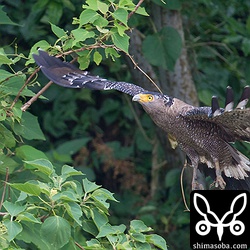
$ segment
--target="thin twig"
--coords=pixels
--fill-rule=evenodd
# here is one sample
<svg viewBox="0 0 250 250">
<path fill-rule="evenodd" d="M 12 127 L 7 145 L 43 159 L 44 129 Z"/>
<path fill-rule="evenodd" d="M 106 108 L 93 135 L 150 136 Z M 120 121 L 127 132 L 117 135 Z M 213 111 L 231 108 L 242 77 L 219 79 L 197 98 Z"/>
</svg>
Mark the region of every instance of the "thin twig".
<svg viewBox="0 0 250 250">
<path fill-rule="evenodd" d="M 17 95 L 12 103 L 10 107 L 10 109 L 12 109 L 18 100 L 21 94 L 21 93 L 31 80 L 37 73 L 40 69 L 41 68 L 37 68 L 28 78 L 23 85 L 19 91 Z"/>
<path fill-rule="evenodd" d="M 3 216 L 8 215 L 8 212 L 0 212 L 0 216 Z"/>
<path fill-rule="evenodd" d="M 190 211 L 190 210 L 187 204 L 185 194 L 183 183 L 183 181 L 184 171 L 187 166 L 187 160 L 185 160 L 181 173 L 180 179 L 181 189 L 182 196 L 184 204 L 186 208 L 186 211 Z"/>
<path fill-rule="evenodd" d="M 128 19 L 137 11 L 140 6 L 144 1 L 145 0 L 140 0 L 135 7 L 135 9 L 129 13 L 128 18 Z"/>
<path fill-rule="evenodd" d="M 228 52 L 232 54 L 234 52 L 224 43 L 211 41 L 209 42 L 203 42 L 195 43 L 188 47 L 193 47 L 191 48 L 197 47 L 201 47 L 202 45 L 202 47 L 206 46 L 210 46 L 211 45 L 224 47 Z"/>
<path fill-rule="evenodd" d="M 6 190 L 7 183 L 8 181 L 9 173 L 9 169 L 7 166 L 6 170 L 6 174 L 4 183 L 3 187 L 3 191 L 0 204 L 0 211 L 1 209 L 4 201 Z"/>
<path fill-rule="evenodd" d="M 53 82 L 51 81 L 49 81 L 40 91 L 27 102 L 21 107 L 21 109 L 23 112 L 27 110 L 32 104 L 34 102 L 38 99 L 40 95 L 41 95 L 51 86 Z"/>
<path fill-rule="evenodd" d="M 82 247 L 79 243 L 75 241 L 75 245 L 82 250 L 85 250 L 84 247 Z"/>
<path fill-rule="evenodd" d="M 126 53 L 126 54 L 130 59 L 136 68 L 148 78 L 150 82 L 152 82 L 155 87 L 156 87 L 159 92 L 163 94 L 163 93 L 159 87 L 147 73 L 141 69 L 138 65 L 134 60 L 132 56 Z"/>
<path fill-rule="evenodd" d="M 101 48 L 114 48 L 114 45 L 109 45 L 98 43 L 95 44 L 88 47 L 83 47 L 78 49 L 72 50 L 66 51 L 68 52 L 63 52 L 63 53 L 55 57 L 60 57 L 64 55 L 70 55 L 71 53 L 75 53 L 80 52 L 86 50 L 91 50 Z M 115 47 L 116 50 L 119 51 L 120 51 L 120 50 Z"/>
</svg>

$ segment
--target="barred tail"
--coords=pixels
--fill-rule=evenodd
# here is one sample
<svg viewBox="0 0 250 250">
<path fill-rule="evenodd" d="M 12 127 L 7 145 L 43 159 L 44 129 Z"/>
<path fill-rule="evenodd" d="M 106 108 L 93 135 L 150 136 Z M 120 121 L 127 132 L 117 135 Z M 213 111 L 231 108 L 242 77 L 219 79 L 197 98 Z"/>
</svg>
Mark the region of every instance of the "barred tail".
<svg viewBox="0 0 250 250">
<path fill-rule="evenodd" d="M 240 152 L 231 146 L 229 146 L 230 152 L 232 156 L 232 165 L 228 166 L 224 168 L 224 172 L 225 176 L 224 179 L 226 183 L 226 189 L 239 189 L 250 190 L 250 159 L 248 158 Z"/>
</svg>

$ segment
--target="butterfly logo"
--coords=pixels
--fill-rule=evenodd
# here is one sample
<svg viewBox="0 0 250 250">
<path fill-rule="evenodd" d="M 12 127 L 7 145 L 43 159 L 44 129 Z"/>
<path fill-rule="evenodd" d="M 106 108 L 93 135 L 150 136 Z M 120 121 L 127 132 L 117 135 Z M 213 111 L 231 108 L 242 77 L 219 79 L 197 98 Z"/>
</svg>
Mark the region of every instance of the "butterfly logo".
<svg viewBox="0 0 250 250">
<path fill-rule="evenodd" d="M 245 229 L 245 226 L 243 222 L 239 220 L 237 220 L 237 217 L 243 212 L 246 207 L 247 203 L 247 197 L 246 193 L 243 193 L 236 196 L 233 200 L 230 207 L 230 210 L 225 213 L 222 217 L 221 220 L 212 210 L 211 212 L 210 206 L 206 198 L 202 195 L 198 193 L 194 193 L 193 203 L 196 210 L 203 218 L 203 219 L 198 222 L 197 223 L 195 227 L 196 232 L 200 235 L 204 236 L 210 233 L 211 227 L 215 227 L 217 230 L 217 234 L 220 242 L 222 240 L 223 232 L 224 234 L 224 229 L 225 227 L 229 227 L 230 231 L 233 235 L 238 236 L 244 233 Z M 205 204 L 206 211 L 204 212 L 200 209 L 198 205 L 198 200 L 199 200 Z M 243 204 L 241 208 L 237 211 L 235 204 L 239 202 L 241 198 L 242 200 L 243 198 Z M 231 221 L 226 223 L 225 222 L 226 218 L 228 221 L 228 216 L 232 217 Z M 213 222 L 211 222 L 211 219 L 213 219 Z"/>
</svg>

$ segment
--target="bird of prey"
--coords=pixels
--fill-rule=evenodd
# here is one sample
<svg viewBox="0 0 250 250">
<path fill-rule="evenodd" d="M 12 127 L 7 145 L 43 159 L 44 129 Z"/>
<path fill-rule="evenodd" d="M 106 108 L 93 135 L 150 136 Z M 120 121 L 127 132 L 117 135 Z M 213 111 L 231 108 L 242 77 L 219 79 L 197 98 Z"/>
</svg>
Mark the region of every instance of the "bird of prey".
<svg viewBox="0 0 250 250">
<path fill-rule="evenodd" d="M 237 141 L 245 141 L 250 142 L 250 108 L 246 107 L 250 96 L 250 86 L 245 86 L 240 100 L 234 109 L 233 92 L 230 87 L 227 88 L 225 108 L 220 108 L 216 97 L 213 97 L 211 107 L 195 107 L 180 100 L 161 93 L 148 91 L 137 85 L 125 82 L 117 82 L 90 75 L 89 72 L 80 70 L 70 63 L 64 62 L 57 58 L 48 55 L 45 51 L 39 50 L 39 55 L 33 55 L 36 62 L 40 67 L 45 76 L 55 83 L 64 87 L 75 88 L 86 88 L 94 90 L 107 90 L 114 89 L 132 96 L 132 100 L 140 103 L 144 109 L 152 119 L 156 125 L 169 134 L 170 138 L 174 139 L 186 154 L 191 163 L 193 169 L 192 189 L 204 189 L 198 182 L 197 171 L 199 165 L 205 165 L 207 170 L 212 170 L 214 178 L 214 186 L 220 189 L 250 189 L 250 159 L 234 148 L 231 144 Z M 236 185 L 240 183 L 244 185 Z"/>
</svg>

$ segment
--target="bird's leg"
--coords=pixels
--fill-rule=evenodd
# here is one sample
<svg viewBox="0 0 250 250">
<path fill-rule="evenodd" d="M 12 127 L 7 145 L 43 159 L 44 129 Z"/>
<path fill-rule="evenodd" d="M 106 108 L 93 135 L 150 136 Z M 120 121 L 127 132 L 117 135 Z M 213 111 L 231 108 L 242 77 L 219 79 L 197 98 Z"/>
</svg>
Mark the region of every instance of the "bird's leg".
<svg viewBox="0 0 250 250">
<path fill-rule="evenodd" d="M 197 190 L 197 183 L 198 185 L 197 178 L 197 167 L 199 166 L 193 166 L 193 170 L 192 185 L 192 190 Z"/>
<path fill-rule="evenodd" d="M 192 161 L 193 171 L 192 186 L 192 190 L 204 190 L 204 188 L 202 184 L 198 181 L 199 177 L 198 179 L 198 161 Z"/>
<path fill-rule="evenodd" d="M 221 171 L 218 160 L 213 161 L 215 162 L 215 167 L 216 179 L 211 185 L 211 186 L 215 186 L 217 188 L 225 189 L 226 185 L 226 184 L 224 180 L 221 175 Z"/>
</svg>

